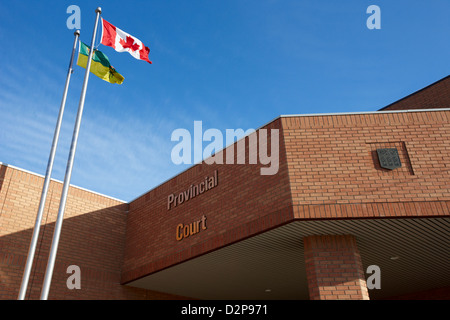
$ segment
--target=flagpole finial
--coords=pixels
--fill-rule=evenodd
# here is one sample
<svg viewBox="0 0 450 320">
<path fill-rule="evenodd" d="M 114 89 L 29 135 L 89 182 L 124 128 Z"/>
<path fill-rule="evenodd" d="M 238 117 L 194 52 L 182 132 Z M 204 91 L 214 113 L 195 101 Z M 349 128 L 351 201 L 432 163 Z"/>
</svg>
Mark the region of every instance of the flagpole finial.
<svg viewBox="0 0 450 320">
<path fill-rule="evenodd" d="M 79 37 L 80 33 L 80 30 L 76 30 L 74 33 L 74 35 L 78 35 Z"/>
<path fill-rule="evenodd" d="M 101 15 L 102 11 L 101 7 L 96 7 L 98 8 L 94 11 L 97 13 L 100 13 Z"/>
</svg>

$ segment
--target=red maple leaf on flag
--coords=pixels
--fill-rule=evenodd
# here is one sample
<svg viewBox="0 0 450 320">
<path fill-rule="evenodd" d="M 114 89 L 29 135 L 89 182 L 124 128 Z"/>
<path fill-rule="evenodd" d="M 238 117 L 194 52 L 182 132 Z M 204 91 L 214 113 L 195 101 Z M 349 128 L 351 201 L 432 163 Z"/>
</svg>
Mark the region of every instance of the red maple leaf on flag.
<svg viewBox="0 0 450 320">
<path fill-rule="evenodd" d="M 124 49 L 129 48 L 133 51 L 135 51 L 139 49 L 140 48 L 139 44 L 134 43 L 134 39 L 131 37 L 127 36 L 126 41 L 126 42 L 122 39 L 121 38 L 119 42 L 123 47 Z"/>
</svg>

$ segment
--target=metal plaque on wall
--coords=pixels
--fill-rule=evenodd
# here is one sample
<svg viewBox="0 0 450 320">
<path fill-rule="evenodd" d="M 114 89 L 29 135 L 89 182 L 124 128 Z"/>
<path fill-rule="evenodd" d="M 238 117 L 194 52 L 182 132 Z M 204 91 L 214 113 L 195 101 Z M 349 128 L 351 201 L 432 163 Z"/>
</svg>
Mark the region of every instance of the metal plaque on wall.
<svg viewBox="0 0 450 320">
<path fill-rule="evenodd" d="M 378 159 L 379 157 L 380 166 L 383 168 L 392 170 L 401 167 L 401 163 L 397 148 L 386 148 L 384 149 L 377 149 Z"/>
</svg>

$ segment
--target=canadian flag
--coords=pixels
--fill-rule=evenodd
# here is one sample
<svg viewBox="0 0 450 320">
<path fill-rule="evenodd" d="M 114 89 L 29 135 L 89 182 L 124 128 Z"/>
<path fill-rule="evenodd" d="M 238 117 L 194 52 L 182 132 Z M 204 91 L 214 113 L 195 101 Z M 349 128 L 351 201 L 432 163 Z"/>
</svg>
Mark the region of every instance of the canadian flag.
<svg viewBox="0 0 450 320">
<path fill-rule="evenodd" d="M 102 18 L 102 31 L 101 44 L 112 47 L 118 52 L 128 52 L 135 58 L 139 60 L 143 60 L 152 63 L 149 59 L 148 54 L 149 56 L 150 49 L 143 44 L 140 40 L 116 27 L 107 21 Z"/>
</svg>

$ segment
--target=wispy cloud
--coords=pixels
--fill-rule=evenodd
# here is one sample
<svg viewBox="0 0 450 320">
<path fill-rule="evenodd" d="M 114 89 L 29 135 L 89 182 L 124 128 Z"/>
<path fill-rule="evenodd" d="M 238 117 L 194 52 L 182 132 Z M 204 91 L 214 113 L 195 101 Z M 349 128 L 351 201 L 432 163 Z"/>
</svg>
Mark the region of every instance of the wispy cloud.
<svg viewBox="0 0 450 320">
<path fill-rule="evenodd" d="M 179 172 L 180 168 L 172 164 L 170 158 L 171 144 L 170 137 L 171 133 L 169 129 L 162 129 L 173 127 L 173 123 L 169 124 L 160 119 L 155 126 L 149 125 L 146 120 L 131 116 L 119 119 L 101 114 L 91 112 L 83 118 L 78 143 L 71 183 L 75 185 L 89 189 L 125 200 L 129 200 L 134 198 Z M 0 161 L 21 167 L 44 175 L 52 140 L 57 114 L 44 109 L 35 114 L 26 111 L 26 107 L 14 108 L 13 104 L 29 105 L 33 102 L 23 97 L 20 102 L 16 99 L 11 103 L 2 103 L 0 109 L 1 114 L 0 121 Z M 67 111 L 62 127 L 52 177 L 60 180 L 64 179 L 65 168 L 70 145 L 75 115 L 73 111 Z"/>
<path fill-rule="evenodd" d="M 90 80 L 90 87 L 82 121 L 71 181 L 72 184 L 124 200 L 131 200 L 177 174 L 188 167 L 175 165 L 171 160 L 171 150 L 175 143 L 171 141 L 172 130 L 180 127 L 191 130 L 194 120 L 209 120 L 205 126 L 224 127 L 223 120 L 215 105 L 209 106 L 193 97 L 184 101 L 168 99 L 156 106 L 137 95 L 127 103 L 144 106 L 143 112 L 129 112 L 129 106 L 124 104 L 117 91 L 108 91 L 111 87 L 95 80 Z M 37 78 L 21 71 L 23 67 L 35 74 L 39 72 L 30 62 L 24 61 L 20 68 L 5 64 L 0 68 L 6 76 L 0 79 L 0 157 L 0 161 L 41 174 L 45 172 L 57 118 L 63 86 L 64 69 L 56 67 L 49 61 L 41 61 L 41 65 L 48 65 L 46 72 Z M 81 73 L 77 73 L 78 78 L 72 79 L 55 160 L 52 177 L 63 181 L 77 108 Z M 104 92 L 97 92 L 99 84 Z"/>
<path fill-rule="evenodd" d="M 170 142 L 170 132 L 163 130 L 155 130 L 143 120 L 132 117 L 125 119 L 118 119 L 99 115 L 85 120 L 80 136 L 73 181 L 76 184 L 82 184 L 87 187 L 96 185 L 97 191 L 126 200 L 134 198 L 169 178 L 180 170 L 171 163 L 170 156 L 171 147 Z"/>
<path fill-rule="evenodd" d="M 176 127 L 175 123 L 165 120 L 155 112 L 155 117 L 151 119 L 140 118 L 136 115 L 127 114 L 117 118 L 117 114 L 106 115 L 103 109 L 98 110 L 87 104 L 88 112 L 83 116 L 71 183 L 78 186 L 125 200 L 131 200 L 182 170 L 170 162 L 171 140 L 171 128 Z M 44 175 L 53 137 L 62 91 L 62 84 L 51 77 L 61 78 L 61 71 L 56 68 L 39 77 L 40 81 L 22 73 L 18 69 L 8 65 L 2 66 L 5 76 L 0 81 L 0 161 Z M 59 180 L 63 180 L 74 124 L 78 99 L 75 95 L 68 100 L 61 130 L 52 177 Z M 109 102 L 112 109 L 123 102 Z M 32 65 L 26 64 L 21 67 L 33 69 Z"/>
</svg>

